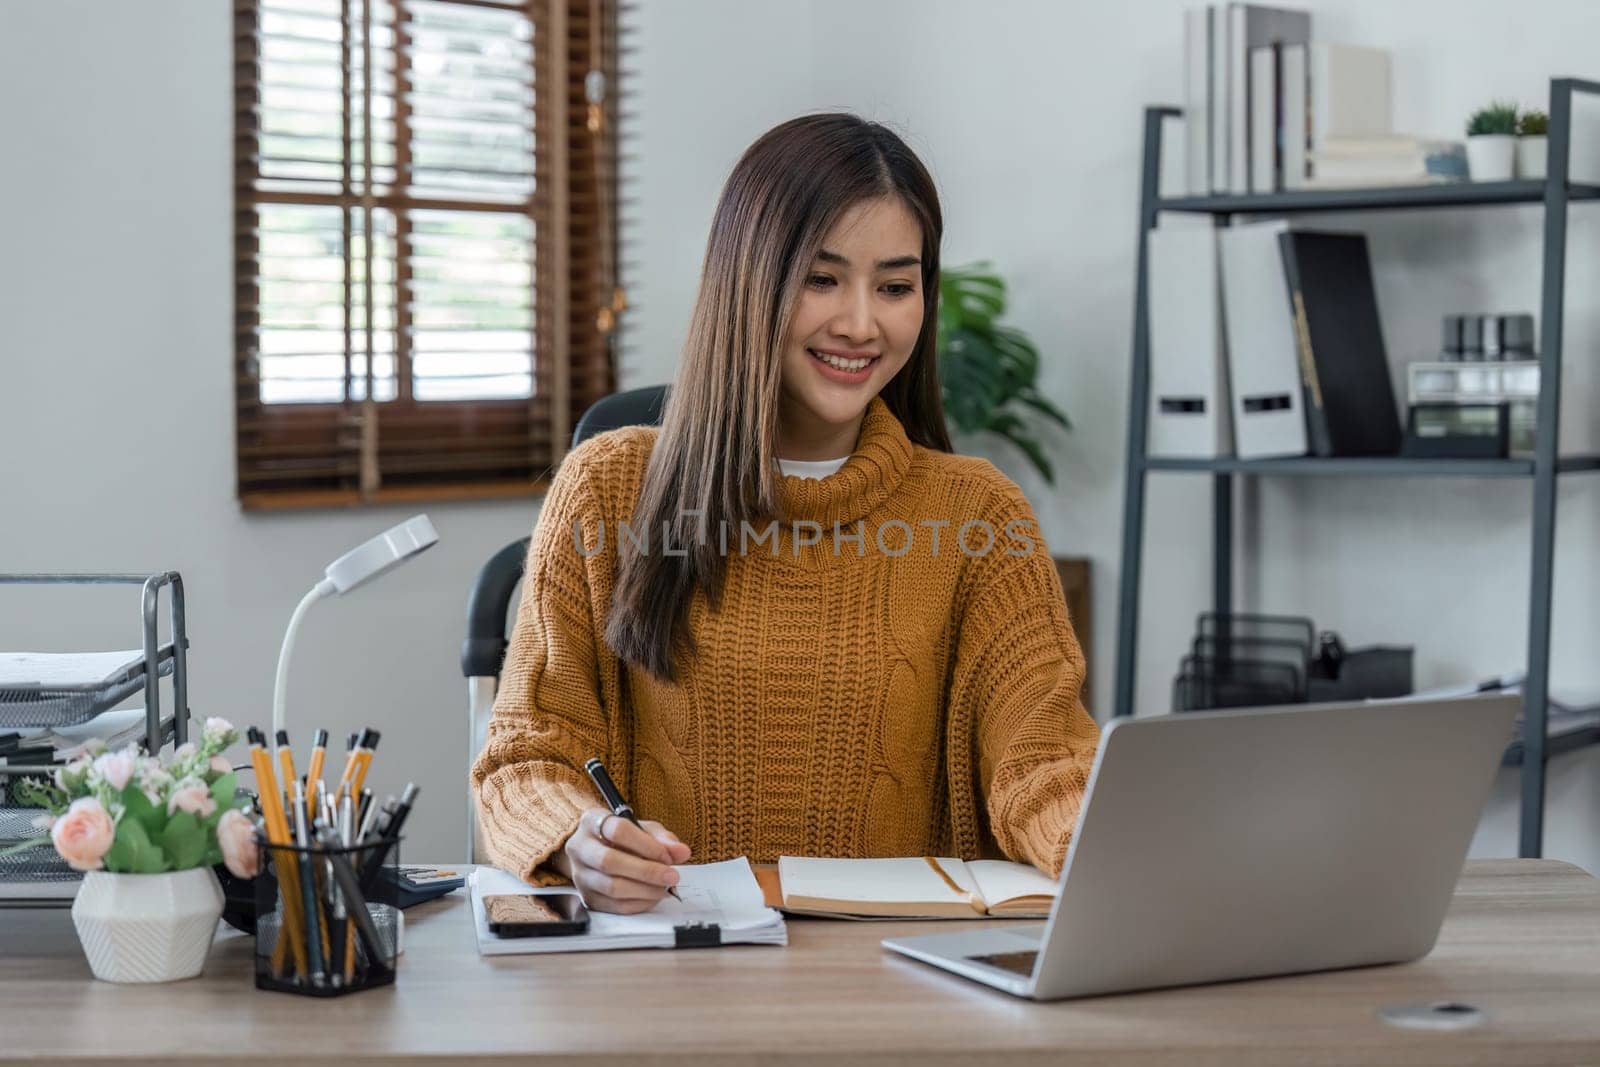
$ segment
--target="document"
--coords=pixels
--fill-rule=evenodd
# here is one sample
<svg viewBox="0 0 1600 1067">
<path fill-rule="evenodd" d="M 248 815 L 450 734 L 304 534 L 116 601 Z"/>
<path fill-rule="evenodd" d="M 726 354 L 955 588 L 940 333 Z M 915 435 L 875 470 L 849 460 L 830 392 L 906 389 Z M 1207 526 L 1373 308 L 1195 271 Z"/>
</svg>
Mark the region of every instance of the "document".
<svg viewBox="0 0 1600 1067">
<path fill-rule="evenodd" d="M 680 901 L 667 896 L 651 910 L 634 916 L 591 911 L 589 931 L 583 935 L 501 938 L 489 931 L 483 897 L 496 894 L 556 895 L 578 893 L 571 887 L 532 887 L 510 873 L 491 867 L 477 866 L 469 881 L 477 943 L 481 955 L 529 954 L 714 944 L 787 944 L 786 926 L 780 913 L 767 906 L 748 860 L 740 858 L 712 864 L 678 866 Z"/>
</svg>

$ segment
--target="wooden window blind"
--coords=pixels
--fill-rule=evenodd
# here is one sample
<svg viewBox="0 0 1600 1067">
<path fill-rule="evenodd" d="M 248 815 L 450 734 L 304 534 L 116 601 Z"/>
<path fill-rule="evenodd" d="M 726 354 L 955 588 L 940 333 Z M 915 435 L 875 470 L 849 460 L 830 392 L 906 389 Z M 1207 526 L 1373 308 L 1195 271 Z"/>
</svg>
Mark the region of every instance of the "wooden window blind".
<svg viewBox="0 0 1600 1067">
<path fill-rule="evenodd" d="M 583 409 L 614 388 L 613 343 L 624 300 L 617 275 L 618 17 L 616 0 L 235 0 L 236 302 L 236 447 L 238 496 L 246 509 L 541 492 Z"/>
</svg>

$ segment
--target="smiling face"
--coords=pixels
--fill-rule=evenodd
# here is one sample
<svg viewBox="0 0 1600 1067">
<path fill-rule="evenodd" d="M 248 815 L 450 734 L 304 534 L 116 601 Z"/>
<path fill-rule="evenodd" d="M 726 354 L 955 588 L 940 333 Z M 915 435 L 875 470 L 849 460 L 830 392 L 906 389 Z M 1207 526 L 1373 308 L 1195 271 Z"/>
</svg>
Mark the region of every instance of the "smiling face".
<svg viewBox="0 0 1600 1067">
<path fill-rule="evenodd" d="M 826 236 L 806 278 L 784 343 L 777 455 L 789 460 L 823 460 L 847 455 L 852 452 L 867 405 L 909 361 L 924 320 L 921 228 L 898 196 L 860 202 L 846 211 Z"/>
</svg>

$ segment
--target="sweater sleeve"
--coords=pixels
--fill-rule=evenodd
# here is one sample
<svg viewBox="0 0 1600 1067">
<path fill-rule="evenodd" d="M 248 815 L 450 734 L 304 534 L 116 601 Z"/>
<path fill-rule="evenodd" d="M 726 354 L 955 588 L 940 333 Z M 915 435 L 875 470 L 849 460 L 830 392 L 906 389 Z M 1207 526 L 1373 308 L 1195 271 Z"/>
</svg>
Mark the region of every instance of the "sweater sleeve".
<svg viewBox="0 0 1600 1067">
<path fill-rule="evenodd" d="M 1099 727 L 1080 702 L 1085 662 L 1068 616 L 1059 578 L 1033 512 L 1020 490 L 1010 489 L 988 519 L 998 535 L 992 550 L 976 560 L 957 641 L 952 699 L 970 705 L 975 781 L 992 836 L 1008 857 L 1031 864 L 1054 877 L 1060 873 L 1075 825 L 1099 738 Z"/>
<path fill-rule="evenodd" d="M 559 873 L 544 866 L 574 832 L 581 811 L 600 802 L 581 768 L 588 758 L 606 753 L 607 717 L 601 697 L 598 641 L 589 564 L 600 564 L 605 554 L 585 556 L 576 545 L 575 524 L 592 552 L 601 514 L 583 480 L 582 464 L 575 453 L 562 465 L 541 509 L 525 564 L 524 589 L 505 660 L 483 751 L 478 754 L 470 773 L 480 827 L 490 861 L 536 885 L 561 881 Z"/>
</svg>

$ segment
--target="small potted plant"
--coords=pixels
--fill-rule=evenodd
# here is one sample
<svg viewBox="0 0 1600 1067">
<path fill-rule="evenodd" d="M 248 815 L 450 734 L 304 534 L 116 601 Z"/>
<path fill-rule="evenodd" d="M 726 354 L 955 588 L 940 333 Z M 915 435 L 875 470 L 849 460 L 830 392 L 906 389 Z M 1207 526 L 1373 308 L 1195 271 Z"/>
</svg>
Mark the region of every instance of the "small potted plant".
<svg viewBox="0 0 1600 1067">
<path fill-rule="evenodd" d="M 1513 102 L 1496 101 L 1472 114 L 1467 124 L 1467 148 L 1470 178 L 1474 181 L 1509 181 L 1513 176 L 1516 152 L 1517 110 Z"/>
<path fill-rule="evenodd" d="M 69 866 L 86 873 L 72 908 L 74 924 L 95 977 L 113 982 L 160 982 L 197 976 L 203 968 L 223 905 L 223 894 L 212 867 L 221 862 L 238 877 L 254 877 L 261 865 L 252 824 L 239 807 L 234 770 L 220 754 L 238 736 L 227 721 L 206 719 L 199 743 L 187 742 L 162 759 L 140 754 L 132 745 L 112 753 L 100 741 L 89 741 L 71 762 L 55 771 L 54 780 L 26 779 L 15 787 L 21 802 L 46 809 L 38 823 L 49 834 L 24 843 L 19 848 L 50 842 Z"/>
<path fill-rule="evenodd" d="M 1521 114 L 1518 124 L 1517 155 L 1517 170 L 1519 178 L 1542 180 L 1546 177 L 1548 149 L 1548 115 L 1543 110 L 1531 109 Z"/>
<path fill-rule="evenodd" d="M 986 262 L 944 268 L 941 273 L 937 339 L 938 364 L 945 412 L 953 432 L 969 434 L 993 433 L 1014 445 L 1048 484 L 1054 484 L 1053 469 L 1024 414 L 1031 413 L 1070 429 L 1068 418 L 1036 388 L 1040 357 L 1032 340 L 1019 329 L 999 324 L 1008 303 L 1006 284 Z"/>
</svg>

